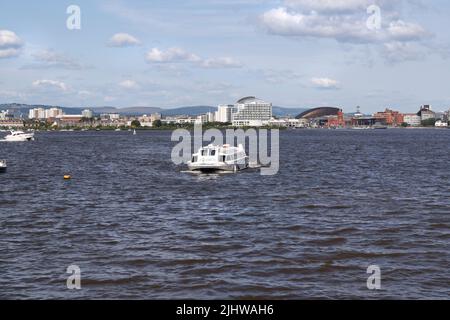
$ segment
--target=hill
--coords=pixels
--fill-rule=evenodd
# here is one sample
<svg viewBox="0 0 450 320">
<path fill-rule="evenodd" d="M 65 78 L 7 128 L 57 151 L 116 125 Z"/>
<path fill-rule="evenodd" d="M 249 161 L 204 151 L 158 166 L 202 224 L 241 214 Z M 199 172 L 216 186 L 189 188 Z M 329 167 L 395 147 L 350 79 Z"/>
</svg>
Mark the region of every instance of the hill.
<svg viewBox="0 0 450 320">
<path fill-rule="evenodd" d="M 88 109 L 93 110 L 95 114 L 112 113 L 118 113 L 122 115 L 130 116 L 147 114 L 160 113 L 164 116 L 172 116 L 179 115 L 196 116 L 210 112 L 215 112 L 218 107 L 208 106 L 189 106 L 173 108 L 143 107 L 129 107 L 121 108 L 106 106 L 100 107 L 92 107 Z M 39 108 L 47 109 L 59 106 L 45 105 L 34 105 L 12 103 L 8 104 L 0 104 L 0 110 L 11 110 L 18 115 L 28 115 L 30 109 Z M 290 108 L 274 106 L 273 111 L 274 116 L 281 117 L 289 116 L 294 117 L 306 110 L 305 108 Z M 67 114 L 80 114 L 84 108 L 74 107 L 59 107 Z"/>
</svg>

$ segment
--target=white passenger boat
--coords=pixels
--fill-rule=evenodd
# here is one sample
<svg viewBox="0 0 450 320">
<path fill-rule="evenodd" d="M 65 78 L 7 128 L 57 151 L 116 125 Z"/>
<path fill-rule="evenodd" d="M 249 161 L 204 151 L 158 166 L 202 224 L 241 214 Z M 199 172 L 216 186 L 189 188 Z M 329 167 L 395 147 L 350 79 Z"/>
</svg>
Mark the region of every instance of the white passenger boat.
<svg viewBox="0 0 450 320">
<path fill-rule="evenodd" d="M 0 160 L 0 173 L 3 172 L 5 172 L 7 168 L 7 165 L 5 160 Z"/>
<path fill-rule="evenodd" d="M 224 171 L 235 172 L 249 168 L 249 159 L 246 154 L 244 147 L 241 144 L 237 147 L 233 147 L 229 145 L 224 145 L 220 146 L 214 145 L 208 145 L 208 146 L 200 148 L 197 153 L 193 154 L 192 159 L 188 163 L 189 170 L 194 171 L 207 172 Z"/>
<path fill-rule="evenodd" d="M 5 138 L 4 137 L 5 141 L 18 142 L 26 141 L 30 141 L 34 140 L 34 133 L 26 133 L 22 131 L 15 131 L 11 130 L 9 136 L 8 134 Z"/>
</svg>

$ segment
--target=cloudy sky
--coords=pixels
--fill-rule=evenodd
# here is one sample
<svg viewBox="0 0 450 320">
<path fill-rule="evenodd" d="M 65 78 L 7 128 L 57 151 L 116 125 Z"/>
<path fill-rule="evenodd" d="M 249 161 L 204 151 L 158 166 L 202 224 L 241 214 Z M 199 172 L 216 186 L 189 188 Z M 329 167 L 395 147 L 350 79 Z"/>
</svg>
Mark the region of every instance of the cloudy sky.
<svg viewBox="0 0 450 320">
<path fill-rule="evenodd" d="M 13 102 L 87 107 L 92 106 L 140 106 L 171 107 L 191 105 L 214 105 L 233 102 L 242 96 L 255 95 L 279 106 L 293 107 L 340 106 L 350 112 L 360 105 L 365 113 L 389 107 L 404 111 L 416 111 L 421 104 L 432 104 L 435 110 L 447 110 L 450 106 L 450 39 L 447 34 L 450 29 L 450 4 L 445 0 L 200 0 L 149 1 L 95 0 L 49 1 L 2 0 L 0 14 L 0 103 Z M 74 3 L 81 9 L 81 30 L 67 28 L 67 8 Z M 377 19 L 377 9 L 373 5 L 380 7 L 380 20 Z"/>
</svg>

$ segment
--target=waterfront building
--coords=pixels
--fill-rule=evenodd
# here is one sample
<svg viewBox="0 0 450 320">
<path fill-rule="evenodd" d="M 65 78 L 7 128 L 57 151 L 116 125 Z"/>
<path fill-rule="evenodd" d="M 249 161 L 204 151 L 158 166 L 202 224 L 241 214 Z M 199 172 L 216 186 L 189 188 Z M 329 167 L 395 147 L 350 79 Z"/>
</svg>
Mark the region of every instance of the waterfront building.
<svg viewBox="0 0 450 320">
<path fill-rule="evenodd" d="M 42 108 L 35 108 L 29 110 L 29 119 L 39 120 L 46 119 L 46 110 Z"/>
<path fill-rule="evenodd" d="M 119 120 L 120 118 L 120 114 L 116 113 L 113 113 L 109 114 L 109 119 L 112 120 Z"/>
<path fill-rule="evenodd" d="M 327 116 L 327 121 L 326 126 L 330 127 L 331 128 L 336 128 L 341 127 L 341 128 L 346 126 L 346 120 L 345 122 L 343 110 L 339 110 L 337 114 L 338 115 L 335 115 Z"/>
<path fill-rule="evenodd" d="M 62 109 L 58 108 L 50 108 L 45 110 L 45 119 L 54 118 L 56 118 L 58 116 L 63 115 L 63 113 Z"/>
<path fill-rule="evenodd" d="M 296 128 L 302 128 L 307 126 L 309 122 L 305 119 L 297 119 L 283 118 L 281 119 L 272 119 L 267 123 L 271 126 L 277 127 Z"/>
<path fill-rule="evenodd" d="M 353 117 L 356 118 L 360 118 L 364 117 L 364 114 L 360 112 L 362 111 L 360 111 L 361 107 L 359 106 L 357 106 L 357 110 L 356 113 L 353 114 Z"/>
<path fill-rule="evenodd" d="M 216 121 L 215 117 L 215 113 L 213 112 L 209 112 L 206 114 L 207 122 L 214 122 Z"/>
<path fill-rule="evenodd" d="M 203 124 L 208 122 L 208 117 L 205 113 L 204 115 L 201 115 L 197 116 L 195 123 L 196 124 Z"/>
<path fill-rule="evenodd" d="M 153 122 L 157 120 L 161 120 L 162 117 L 160 113 L 155 113 L 151 115 L 151 121 Z"/>
<path fill-rule="evenodd" d="M 416 127 L 421 126 L 421 116 L 420 116 L 416 114 L 405 114 L 403 115 L 404 119 L 403 122 L 407 124 L 409 126 Z"/>
<path fill-rule="evenodd" d="M 397 111 L 392 110 L 388 108 L 383 112 L 378 112 L 373 115 L 377 120 L 378 118 L 378 122 L 384 123 L 389 126 L 400 126 L 404 121 L 404 115 L 401 113 Z"/>
<path fill-rule="evenodd" d="M 421 117 L 421 121 L 429 120 L 430 119 L 436 119 L 436 115 L 434 111 L 433 113 L 431 106 L 429 105 L 425 105 L 421 107 L 419 112 L 416 114 Z"/>
<path fill-rule="evenodd" d="M 137 119 L 142 127 L 151 127 L 153 126 L 153 122 L 151 116 L 145 115 L 143 115 Z M 130 121 L 129 120 L 130 126 L 132 121 Z"/>
<path fill-rule="evenodd" d="M 81 116 L 83 115 L 60 115 L 56 117 L 55 122 L 58 125 L 72 126 L 79 125 L 83 117 Z"/>
<path fill-rule="evenodd" d="M 234 105 L 219 105 L 218 108 L 217 112 L 215 114 L 215 120 L 216 122 L 225 123 L 231 123 L 232 121 L 232 112 L 234 108 Z"/>
<path fill-rule="evenodd" d="M 92 110 L 88 109 L 86 109 L 82 111 L 82 117 L 88 119 L 92 119 L 94 115 Z"/>
<path fill-rule="evenodd" d="M 264 101 L 255 97 L 250 96 L 238 100 L 234 107 L 232 111 L 232 122 L 234 126 L 262 126 L 268 123 L 272 118 L 272 104 Z"/>
<path fill-rule="evenodd" d="M 158 113 L 156 113 L 149 116 L 148 115 L 144 115 L 140 117 L 137 119 L 140 123 L 142 127 L 153 127 L 153 122 L 157 120 L 161 120 L 161 115 Z M 131 125 L 131 120 L 130 123 Z"/>
<path fill-rule="evenodd" d="M 0 120 L 0 128 L 15 128 L 15 129 L 24 127 L 24 123 L 23 120 L 17 119 L 2 119 L 4 120 Z"/>
<path fill-rule="evenodd" d="M 0 112 L 0 120 L 6 120 L 8 117 L 8 111 L 4 110 L 3 110 L 1 111 Z"/>
</svg>

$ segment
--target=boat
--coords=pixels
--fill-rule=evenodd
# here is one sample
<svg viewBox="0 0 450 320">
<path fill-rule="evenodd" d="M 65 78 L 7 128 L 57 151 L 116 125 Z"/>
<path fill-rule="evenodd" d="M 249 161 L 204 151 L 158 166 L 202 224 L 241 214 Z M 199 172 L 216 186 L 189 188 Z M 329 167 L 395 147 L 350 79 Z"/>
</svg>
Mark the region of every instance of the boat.
<svg viewBox="0 0 450 320">
<path fill-rule="evenodd" d="M 0 160 L 0 173 L 5 172 L 7 168 L 7 165 L 5 160 Z"/>
<path fill-rule="evenodd" d="M 197 153 L 193 154 L 191 161 L 188 162 L 188 167 L 190 171 L 211 172 L 223 171 L 234 172 L 240 171 L 249 168 L 249 159 L 242 144 L 237 147 L 233 147 L 227 144 L 221 146 L 209 144 L 211 145 L 200 148 Z"/>
<path fill-rule="evenodd" d="M 379 129 L 377 130 L 384 129 L 388 129 L 388 126 L 385 125 L 380 122 L 376 122 L 373 127 L 373 129 Z"/>
<path fill-rule="evenodd" d="M 137 135 L 136 130 L 134 130 L 133 133 L 133 135 Z"/>
<path fill-rule="evenodd" d="M 29 141 L 33 141 L 34 139 L 34 133 L 26 133 L 22 131 L 17 131 L 11 130 L 9 136 L 8 134 L 5 138 L 4 137 L 5 141 L 18 142 Z"/>
</svg>

